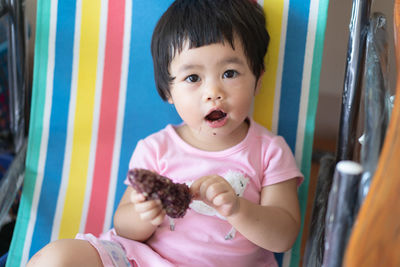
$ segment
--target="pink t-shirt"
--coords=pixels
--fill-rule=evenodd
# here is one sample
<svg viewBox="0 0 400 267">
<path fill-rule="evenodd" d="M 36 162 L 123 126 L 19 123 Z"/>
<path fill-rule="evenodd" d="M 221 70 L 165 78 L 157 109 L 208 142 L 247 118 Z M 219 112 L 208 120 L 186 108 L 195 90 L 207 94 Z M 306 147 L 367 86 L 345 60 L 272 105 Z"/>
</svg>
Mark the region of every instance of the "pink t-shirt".
<svg viewBox="0 0 400 267">
<path fill-rule="evenodd" d="M 180 183 L 189 183 L 198 178 L 206 175 L 217 174 L 223 176 L 238 177 L 243 180 L 245 185 L 239 193 L 245 198 L 255 203 L 260 203 L 260 193 L 263 187 L 300 176 L 299 183 L 302 179 L 302 175 L 298 169 L 291 151 L 282 137 L 276 136 L 255 122 L 251 120 L 248 134 L 242 142 L 226 150 L 214 152 L 204 151 L 194 148 L 182 140 L 175 131 L 174 126 L 169 125 L 164 129 L 138 142 L 130 162 L 129 168 L 142 168 L 149 169 Z M 277 266 L 273 253 L 261 248 L 249 241 L 238 232 L 232 240 L 224 240 L 227 233 L 232 230 L 232 226 L 220 216 L 202 213 L 193 209 L 188 210 L 184 218 L 174 220 L 175 226 L 174 231 L 170 231 L 170 223 L 167 218 L 145 244 L 117 236 L 113 230 L 108 233 L 103 238 L 114 240 L 120 243 L 126 251 L 129 259 L 134 260 L 140 266 L 203 266 L 235 267 L 262 266 Z"/>
</svg>

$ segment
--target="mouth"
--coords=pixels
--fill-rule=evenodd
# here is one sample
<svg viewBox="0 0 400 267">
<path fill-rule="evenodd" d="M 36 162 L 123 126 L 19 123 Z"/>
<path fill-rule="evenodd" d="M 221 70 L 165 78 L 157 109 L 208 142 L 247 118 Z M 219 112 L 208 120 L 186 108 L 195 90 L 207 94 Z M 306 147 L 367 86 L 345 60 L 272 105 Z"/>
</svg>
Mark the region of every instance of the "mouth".
<svg viewBox="0 0 400 267">
<path fill-rule="evenodd" d="M 226 113 L 221 110 L 217 109 L 218 110 L 214 110 L 208 113 L 205 117 L 206 120 L 211 122 L 220 120 L 226 117 L 227 113 Z"/>
<path fill-rule="evenodd" d="M 213 128 L 216 128 L 221 127 L 226 124 L 227 118 L 227 113 L 226 113 L 220 109 L 213 109 L 215 110 L 211 110 L 205 117 L 205 119 L 209 125 Z"/>
</svg>

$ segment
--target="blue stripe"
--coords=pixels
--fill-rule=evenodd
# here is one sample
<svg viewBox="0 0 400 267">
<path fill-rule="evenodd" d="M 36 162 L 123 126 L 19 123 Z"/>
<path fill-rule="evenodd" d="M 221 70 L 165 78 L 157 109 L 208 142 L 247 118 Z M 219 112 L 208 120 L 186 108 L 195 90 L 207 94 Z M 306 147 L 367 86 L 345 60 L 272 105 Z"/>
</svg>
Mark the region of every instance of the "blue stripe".
<svg viewBox="0 0 400 267">
<path fill-rule="evenodd" d="M 65 149 L 69 106 L 72 71 L 73 47 L 75 24 L 75 8 L 76 4 L 75 0 L 58 1 L 57 22 L 57 33 L 55 43 L 55 62 L 53 92 L 49 137 L 48 142 L 47 155 L 44 172 L 44 178 L 40 196 L 37 214 L 37 218 L 34 230 L 29 256 L 29 258 L 50 241 L 52 225 L 56 208 L 61 181 Z"/>
<path fill-rule="evenodd" d="M 137 142 L 149 135 L 163 128 L 169 123 L 179 123 L 180 119 L 173 107 L 169 104 L 162 101 L 157 92 L 154 82 L 153 66 L 150 49 L 151 38 L 153 30 L 159 18 L 172 2 L 172 0 L 164 1 L 150 0 L 146 1 L 138 0 L 133 0 L 132 7 L 132 27 L 131 31 L 130 62 L 129 69 L 125 113 L 122 140 L 123 145 L 121 149 L 120 162 L 116 192 L 116 198 L 114 206 L 115 211 L 126 187 L 123 182 L 125 179 L 128 169 L 129 161 Z"/>
<path fill-rule="evenodd" d="M 279 116 L 278 134 L 283 136 L 293 152 L 295 150 L 299 110 L 300 104 L 303 70 L 307 32 L 310 1 L 298 0 L 291 0 L 289 4 L 289 8 L 285 49 L 285 54 L 282 77 L 281 88 L 281 94 Z"/>
</svg>

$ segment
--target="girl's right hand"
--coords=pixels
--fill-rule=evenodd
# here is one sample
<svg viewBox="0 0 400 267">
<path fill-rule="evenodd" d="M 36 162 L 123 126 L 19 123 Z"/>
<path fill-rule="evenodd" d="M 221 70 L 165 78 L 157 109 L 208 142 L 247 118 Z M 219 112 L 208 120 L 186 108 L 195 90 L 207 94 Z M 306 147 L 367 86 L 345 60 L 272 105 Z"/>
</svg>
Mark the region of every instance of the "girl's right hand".
<svg viewBox="0 0 400 267">
<path fill-rule="evenodd" d="M 162 207 L 161 201 L 159 200 L 146 200 L 143 194 L 139 193 L 134 190 L 132 190 L 132 192 L 130 196 L 131 201 L 134 205 L 135 212 L 137 213 L 142 221 L 146 221 L 155 226 L 157 226 L 161 224 L 164 220 L 165 215 L 166 213 L 164 209 Z"/>
</svg>

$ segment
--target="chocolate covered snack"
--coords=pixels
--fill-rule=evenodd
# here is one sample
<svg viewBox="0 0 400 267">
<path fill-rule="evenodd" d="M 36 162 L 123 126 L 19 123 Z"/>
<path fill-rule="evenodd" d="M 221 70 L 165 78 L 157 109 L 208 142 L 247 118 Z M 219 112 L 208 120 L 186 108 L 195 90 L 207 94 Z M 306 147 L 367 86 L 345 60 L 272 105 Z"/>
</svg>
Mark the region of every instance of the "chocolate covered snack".
<svg viewBox="0 0 400 267">
<path fill-rule="evenodd" d="M 160 199 L 167 215 L 172 218 L 180 218 L 184 216 L 192 199 L 189 188 L 186 184 L 173 183 L 169 178 L 157 174 L 157 173 L 144 169 L 133 169 L 128 171 L 128 178 L 133 188 L 137 191 L 143 194 L 146 198 L 148 200 Z"/>
</svg>

